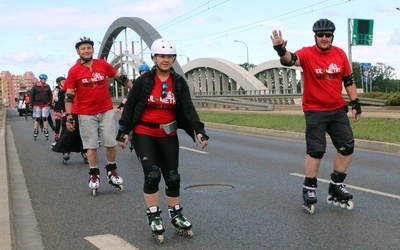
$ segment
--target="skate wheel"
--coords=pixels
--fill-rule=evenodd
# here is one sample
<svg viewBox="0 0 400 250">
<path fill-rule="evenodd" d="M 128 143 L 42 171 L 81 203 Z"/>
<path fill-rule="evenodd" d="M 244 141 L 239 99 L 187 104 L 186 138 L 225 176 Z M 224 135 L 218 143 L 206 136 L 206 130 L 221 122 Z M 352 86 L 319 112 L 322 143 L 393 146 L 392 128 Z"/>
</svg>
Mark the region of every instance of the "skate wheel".
<svg viewBox="0 0 400 250">
<path fill-rule="evenodd" d="M 305 210 L 306 211 L 310 214 L 312 214 L 310 215 L 314 214 L 315 210 L 315 206 L 312 204 L 304 203 L 303 207 Z"/>
<path fill-rule="evenodd" d="M 96 196 L 97 194 L 97 189 L 92 189 L 92 196 Z"/>
<path fill-rule="evenodd" d="M 66 165 L 67 165 L 67 160 L 63 159 L 63 164 Z"/>
<path fill-rule="evenodd" d="M 334 206 L 339 206 L 340 202 L 336 200 L 332 200 L 334 201 L 332 202 Z"/>
<path fill-rule="evenodd" d="M 124 186 L 122 184 L 118 186 L 119 191 L 121 191 L 121 193 L 124 189 Z"/>
<path fill-rule="evenodd" d="M 354 207 L 354 203 L 350 200 L 348 201 L 347 202 L 346 207 L 348 210 L 352 210 Z"/>
<path fill-rule="evenodd" d="M 340 202 L 340 207 L 342 208 L 346 208 L 347 206 L 346 202 L 344 201 L 345 202 Z"/>
<path fill-rule="evenodd" d="M 326 200 L 328 204 L 332 204 L 333 201 L 331 200 L 333 200 L 331 195 L 328 195 Z"/>
<path fill-rule="evenodd" d="M 190 238 L 194 236 L 194 234 L 192 230 L 190 229 L 186 231 L 185 232 L 185 236 L 186 236 Z"/>
<path fill-rule="evenodd" d="M 157 240 L 159 244 L 163 243 L 164 239 L 164 236 L 162 234 L 158 234 L 152 233 L 152 237 Z"/>
</svg>

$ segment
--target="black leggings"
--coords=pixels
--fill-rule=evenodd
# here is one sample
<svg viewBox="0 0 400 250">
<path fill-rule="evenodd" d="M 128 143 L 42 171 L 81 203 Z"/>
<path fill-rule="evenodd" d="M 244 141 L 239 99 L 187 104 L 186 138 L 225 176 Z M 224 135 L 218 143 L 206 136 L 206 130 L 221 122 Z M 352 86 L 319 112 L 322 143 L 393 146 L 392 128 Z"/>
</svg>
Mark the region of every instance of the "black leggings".
<svg viewBox="0 0 400 250">
<path fill-rule="evenodd" d="M 166 184 L 172 175 L 178 175 L 179 153 L 179 143 L 177 135 L 165 137 L 156 137 L 140 134 L 133 134 L 133 141 L 136 154 L 142 164 L 144 175 L 145 175 L 144 192 L 150 194 L 158 191 L 158 186 L 151 188 L 146 184 L 146 175 L 155 170 L 153 166 L 157 166 L 161 172 Z M 175 186 L 166 188 L 166 195 L 172 197 L 179 197 L 179 181 Z"/>
</svg>

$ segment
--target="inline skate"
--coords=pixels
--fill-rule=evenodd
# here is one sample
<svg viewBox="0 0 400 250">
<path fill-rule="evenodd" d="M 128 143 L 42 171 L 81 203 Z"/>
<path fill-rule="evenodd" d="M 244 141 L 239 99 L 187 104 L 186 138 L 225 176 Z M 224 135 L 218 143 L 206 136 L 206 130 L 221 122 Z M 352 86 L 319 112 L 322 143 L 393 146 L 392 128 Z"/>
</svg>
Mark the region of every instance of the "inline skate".
<svg viewBox="0 0 400 250">
<path fill-rule="evenodd" d="M 352 210 L 354 206 L 354 204 L 351 200 L 353 197 L 346 188 L 346 187 L 343 183 L 343 182 L 347 175 L 343 173 L 332 173 L 331 176 L 328 193 L 327 200 L 328 204 L 332 204 L 336 206 L 340 206 L 342 208 L 347 208 L 348 210 Z"/>
<path fill-rule="evenodd" d="M 107 164 L 106 168 L 108 181 L 109 185 L 118 189 L 121 191 L 123 191 L 123 184 L 122 186 L 123 181 L 122 176 L 121 178 L 117 172 L 117 168 L 115 163 L 112 164 Z"/>
<path fill-rule="evenodd" d="M 100 179 L 99 176 L 100 172 L 98 168 L 90 168 L 89 174 L 90 176 L 89 183 L 89 187 L 90 187 L 92 191 L 92 195 L 95 196 L 97 195 L 97 190 L 99 186 Z"/>
<path fill-rule="evenodd" d="M 49 133 L 47 128 L 46 129 L 45 127 L 43 131 L 47 141 L 49 138 Z"/>
<path fill-rule="evenodd" d="M 192 228 L 192 224 L 188 221 L 186 217 L 182 215 L 182 207 L 178 204 L 172 207 L 168 205 L 168 211 L 171 222 L 175 228 L 175 233 L 176 233 L 183 236 L 189 237 L 193 237 L 195 235 L 194 234 L 191 228 Z"/>
<path fill-rule="evenodd" d="M 56 133 L 54 136 L 54 140 L 51 145 L 51 148 L 53 148 L 56 144 L 59 139 L 59 134 Z"/>
<path fill-rule="evenodd" d="M 317 187 L 316 185 L 310 186 L 312 187 L 303 185 L 303 191 L 302 189 L 303 195 L 303 199 L 304 203 L 303 204 L 303 208 L 309 213 L 314 215 L 315 209 L 314 203 L 315 204 L 317 203 L 316 188 Z"/>
<path fill-rule="evenodd" d="M 34 133 L 33 134 L 34 140 L 36 140 L 39 132 L 38 129 L 34 129 Z"/>
<path fill-rule="evenodd" d="M 62 156 L 63 158 L 63 164 L 65 164 L 65 166 L 70 158 L 70 153 L 68 152 L 65 153 L 64 152 Z"/>
<path fill-rule="evenodd" d="M 152 237 L 158 241 L 161 244 L 164 240 L 163 234 L 165 230 L 163 226 L 163 222 L 161 216 L 160 218 L 161 211 L 158 206 L 152 206 L 147 209 L 146 210 L 147 217 L 149 226 L 152 233 Z"/>
<path fill-rule="evenodd" d="M 85 164 L 88 164 L 88 160 L 86 151 L 81 151 L 81 155 L 83 159 Z"/>
</svg>

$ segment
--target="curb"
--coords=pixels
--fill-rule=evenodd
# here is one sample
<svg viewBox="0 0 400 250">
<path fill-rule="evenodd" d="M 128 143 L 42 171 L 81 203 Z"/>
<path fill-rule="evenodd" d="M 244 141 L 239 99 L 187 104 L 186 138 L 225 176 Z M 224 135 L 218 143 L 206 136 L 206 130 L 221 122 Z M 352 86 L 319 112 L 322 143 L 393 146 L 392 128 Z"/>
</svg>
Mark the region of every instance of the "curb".
<svg viewBox="0 0 400 250">
<path fill-rule="evenodd" d="M 285 131 L 269 129 L 250 127 L 241 126 L 224 124 L 208 122 L 204 122 L 206 127 L 216 129 L 247 133 L 258 135 L 261 135 L 274 137 L 292 139 L 301 140 L 305 141 L 305 137 L 304 133 Z M 400 154 L 400 144 L 383 142 L 365 140 L 359 139 L 355 139 L 356 148 L 358 148 L 388 153 Z M 331 141 L 329 137 L 328 138 L 327 142 L 331 144 Z"/>
<path fill-rule="evenodd" d="M 10 178 L 10 173 L 8 168 L 6 150 L 6 141 L 5 137 L 6 123 L 6 111 L 3 107 L 0 111 L 1 120 L 0 129 L 0 172 L 6 174 L 0 174 L 0 234 L 0 245 L 2 249 L 16 249 L 15 234 L 13 215 L 14 214 L 11 196 L 11 191 L 9 182 Z"/>
</svg>

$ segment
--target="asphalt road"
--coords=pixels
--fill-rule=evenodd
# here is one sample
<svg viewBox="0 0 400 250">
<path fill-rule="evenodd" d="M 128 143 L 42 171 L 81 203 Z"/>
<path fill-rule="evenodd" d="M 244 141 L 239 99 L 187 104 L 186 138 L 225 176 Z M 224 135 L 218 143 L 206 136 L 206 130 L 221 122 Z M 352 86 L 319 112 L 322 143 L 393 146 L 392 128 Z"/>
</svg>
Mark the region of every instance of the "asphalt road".
<svg viewBox="0 0 400 250">
<path fill-rule="evenodd" d="M 120 192 L 106 184 L 105 170 L 101 172 L 102 182 L 97 196 L 93 198 L 87 185 L 88 169 L 79 154 L 73 154 L 67 165 L 63 165 L 61 155 L 50 151 L 51 140 L 45 140 L 42 133 L 36 142 L 32 136 L 32 122 L 18 116 L 17 111 L 7 110 L 7 132 L 7 140 L 15 145 L 8 144 L 7 153 L 9 157 L 18 157 L 18 161 L 11 168 L 21 165 L 31 205 L 38 225 L 17 223 L 18 240 L 26 245 L 25 249 L 37 249 L 42 245 L 44 249 L 260 249 L 400 249 L 399 229 L 399 211 L 400 193 L 398 186 L 399 174 L 399 155 L 358 149 L 355 153 L 346 182 L 354 198 L 355 207 L 351 211 L 327 204 L 325 200 L 328 187 L 327 181 L 331 172 L 334 149 L 330 146 L 322 162 L 317 193 L 319 201 L 314 215 L 307 214 L 302 208 L 301 190 L 305 144 L 302 140 L 280 139 L 265 136 L 211 129 L 207 130 L 211 138 L 209 147 L 201 151 L 187 135 L 180 133 L 181 151 L 180 171 L 182 178 L 181 199 L 184 213 L 193 224 L 194 238 L 185 238 L 175 234 L 169 220 L 163 195 L 160 200 L 165 227 L 165 242 L 160 246 L 151 237 L 146 222 L 144 201 L 142 195 L 143 174 L 135 155 L 127 150 L 118 149 L 118 160 L 119 172 L 125 181 L 125 190 Z M 27 242 L 20 235 L 29 235 L 29 226 L 34 226 L 40 238 Z M 104 148 L 102 146 L 99 161 L 105 166 Z M 16 214 L 16 218 L 24 218 L 24 214 Z M 29 244 L 38 244 L 33 248 L 29 248 Z"/>
</svg>

